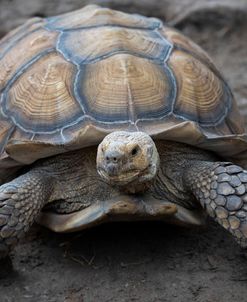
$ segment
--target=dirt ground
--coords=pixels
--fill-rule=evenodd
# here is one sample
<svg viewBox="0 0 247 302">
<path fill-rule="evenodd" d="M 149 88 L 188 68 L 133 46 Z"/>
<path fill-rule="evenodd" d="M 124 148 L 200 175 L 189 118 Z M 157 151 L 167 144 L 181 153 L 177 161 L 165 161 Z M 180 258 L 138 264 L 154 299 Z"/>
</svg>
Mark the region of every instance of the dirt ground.
<svg viewBox="0 0 247 302">
<path fill-rule="evenodd" d="M 116 301 L 169 302 L 220 302 L 247 301 L 247 252 L 242 251 L 227 232 L 210 220 L 207 227 L 202 229 L 185 229 L 160 223 L 118 223 L 104 225 L 75 234 L 62 235 L 53 233 L 39 226 L 34 226 L 28 235 L 12 253 L 10 258 L 0 262 L 0 302 L 25 301 L 53 302 L 57 301 L 72 302 Z M 179 29 L 189 36 L 206 50 L 212 57 L 232 88 L 237 99 L 242 104 L 247 103 L 247 18 L 242 18 L 235 13 L 225 16 L 210 12 L 201 13 L 192 16 L 179 24 Z M 241 111 L 245 113 L 243 104 Z"/>
</svg>

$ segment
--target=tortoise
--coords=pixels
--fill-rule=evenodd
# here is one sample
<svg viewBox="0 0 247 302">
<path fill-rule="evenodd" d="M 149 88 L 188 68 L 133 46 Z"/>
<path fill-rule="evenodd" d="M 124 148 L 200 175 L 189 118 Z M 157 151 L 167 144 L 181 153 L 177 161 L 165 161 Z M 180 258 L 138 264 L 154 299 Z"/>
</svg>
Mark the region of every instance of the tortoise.
<svg viewBox="0 0 247 302">
<path fill-rule="evenodd" d="M 0 249 L 3 258 L 36 221 L 56 232 L 73 232 L 108 221 L 119 220 L 160 220 L 185 226 L 205 224 L 208 215 L 212 217 L 235 237 L 242 247 L 246 247 L 247 229 L 247 164 L 247 137 L 243 122 L 230 88 L 208 55 L 187 37 L 162 23 L 159 19 L 121 12 L 93 5 L 89 5 L 79 10 L 50 18 L 33 18 L 4 37 L 0 43 L 0 155 Z"/>
</svg>

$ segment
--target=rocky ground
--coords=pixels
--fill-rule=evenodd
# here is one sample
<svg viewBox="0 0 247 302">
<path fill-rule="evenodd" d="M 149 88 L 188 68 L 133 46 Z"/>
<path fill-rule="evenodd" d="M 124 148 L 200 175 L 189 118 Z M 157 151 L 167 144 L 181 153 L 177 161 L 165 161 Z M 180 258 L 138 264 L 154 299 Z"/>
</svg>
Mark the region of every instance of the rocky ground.
<svg viewBox="0 0 247 302">
<path fill-rule="evenodd" d="M 57 301 L 76 302 L 106 301 L 179 302 L 218 302 L 247 301 L 247 255 L 221 227 L 209 220 L 208 227 L 201 229 L 184 229 L 159 223 L 117 223 L 100 226 L 77 234 L 63 235 L 55 234 L 39 226 L 34 226 L 29 234 L 13 252 L 10 259 L 0 262 L 0 302 L 25 301 L 53 302 Z M 239 9 L 227 8 L 227 13 L 220 13 L 215 9 L 206 9 L 186 16 L 176 23 L 178 28 L 204 48 L 212 57 L 232 88 L 237 99 L 241 106 L 241 112 L 246 112 L 243 104 L 247 102 L 247 19 L 243 9 Z M 16 1 L 0 1 L 0 10 L 1 30 L 2 34 L 15 23 L 19 16 Z M 52 8 L 47 12 L 42 10 L 43 5 L 41 1 L 23 1 L 18 1 L 23 21 L 26 15 L 41 15 L 52 14 Z M 63 10 L 70 9 L 73 2 L 78 7 L 78 1 L 61 1 L 64 5 Z M 26 11 L 22 6 L 26 2 Z M 137 8 L 129 6 L 132 11 Z M 218 1 L 204 1 L 206 3 Z M 129 9 L 126 3 L 125 10 Z M 7 15 L 7 19 L 2 16 Z"/>
</svg>

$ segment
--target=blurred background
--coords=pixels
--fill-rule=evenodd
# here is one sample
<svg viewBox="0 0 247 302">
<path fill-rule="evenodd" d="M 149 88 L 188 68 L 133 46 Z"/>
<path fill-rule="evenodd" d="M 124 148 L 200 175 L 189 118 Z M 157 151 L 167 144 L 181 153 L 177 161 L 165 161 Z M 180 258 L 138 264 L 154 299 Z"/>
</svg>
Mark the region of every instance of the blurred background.
<svg viewBox="0 0 247 302">
<path fill-rule="evenodd" d="M 172 24 L 178 24 L 189 18 L 197 16 L 198 13 L 217 14 L 227 18 L 239 18 L 241 14 L 243 18 L 246 14 L 247 8 L 247 4 L 246 0 L 171 0 L 94 0 L 40 0 L 0 0 L 0 22 L 1 26 L 0 30 L 2 35 L 10 30 L 26 21 L 28 18 L 36 16 L 45 17 L 59 14 L 77 9 L 89 4 L 96 4 L 128 12 L 140 13 L 145 15 L 158 17 Z"/>
<path fill-rule="evenodd" d="M 8 262 L 0 263 L 0 302 L 16 301 L 63 302 L 98 302 L 131 301 L 154 302 L 220 302 L 247 301 L 247 256 L 226 232 L 210 220 L 206 229 L 183 229 L 158 223 L 122 223 L 104 225 L 78 234 L 60 235 L 52 233 L 38 226 L 33 227 L 29 234 L 16 249 L 12 255 L 12 264 Z M 0 0 L 0 37 L 33 16 L 45 17 L 58 14 L 80 8 L 84 5 L 94 3 L 128 12 L 132 12 L 160 18 L 168 24 L 176 27 L 206 50 L 210 55 L 230 85 L 243 115 L 247 116 L 247 0 L 100 0 L 96 1 L 82 0 Z"/>
</svg>

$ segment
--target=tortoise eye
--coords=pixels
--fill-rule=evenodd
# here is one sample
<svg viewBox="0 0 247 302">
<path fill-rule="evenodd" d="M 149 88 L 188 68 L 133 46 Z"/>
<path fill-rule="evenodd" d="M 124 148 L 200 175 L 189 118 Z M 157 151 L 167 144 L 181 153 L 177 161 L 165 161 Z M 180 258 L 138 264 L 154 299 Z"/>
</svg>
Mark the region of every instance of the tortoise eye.
<svg viewBox="0 0 247 302">
<path fill-rule="evenodd" d="M 139 152 L 139 148 L 140 147 L 136 146 L 131 150 L 131 155 L 134 156 L 138 154 Z"/>
</svg>

